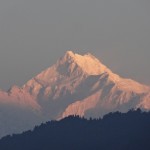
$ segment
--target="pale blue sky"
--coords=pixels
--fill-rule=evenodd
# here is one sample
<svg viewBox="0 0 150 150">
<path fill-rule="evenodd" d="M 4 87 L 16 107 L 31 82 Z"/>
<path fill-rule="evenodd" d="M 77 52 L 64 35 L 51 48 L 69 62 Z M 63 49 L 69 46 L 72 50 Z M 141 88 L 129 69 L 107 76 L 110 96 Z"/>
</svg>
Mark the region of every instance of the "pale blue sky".
<svg viewBox="0 0 150 150">
<path fill-rule="evenodd" d="M 21 85 L 34 76 L 43 70 L 55 63 L 58 58 L 64 54 L 66 50 L 74 49 L 79 52 L 90 52 L 97 56 L 105 64 L 115 72 L 125 77 L 128 77 L 150 85 L 150 68 L 149 70 L 150 60 L 150 4 L 150 0 L 1 0 L 0 3 L 0 76 L 0 87 L 3 89 L 7 89 L 14 84 Z"/>
</svg>

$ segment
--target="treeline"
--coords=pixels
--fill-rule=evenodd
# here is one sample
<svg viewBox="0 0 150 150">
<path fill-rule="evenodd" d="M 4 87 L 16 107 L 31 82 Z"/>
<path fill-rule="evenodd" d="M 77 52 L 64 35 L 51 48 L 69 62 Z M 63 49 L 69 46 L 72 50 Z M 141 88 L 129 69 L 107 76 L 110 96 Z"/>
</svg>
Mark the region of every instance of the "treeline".
<svg viewBox="0 0 150 150">
<path fill-rule="evenodd" d="M 132 110 L 126 113 L 114 112 L 116 113 L 110 113 L 106 115 L 101 119 L 89 119 L 89 120 L 75 116 L 71 116 L 66 118 L 59 121 L 51 121 L 36 127 L 35 127 L 33 131 L 28 131 L 21 134 L 3 137 L 0 141 L 0 150 L 150 150 L 150 112 L 143 112 L 139 109 L 135 111 Z"/>
</svg>

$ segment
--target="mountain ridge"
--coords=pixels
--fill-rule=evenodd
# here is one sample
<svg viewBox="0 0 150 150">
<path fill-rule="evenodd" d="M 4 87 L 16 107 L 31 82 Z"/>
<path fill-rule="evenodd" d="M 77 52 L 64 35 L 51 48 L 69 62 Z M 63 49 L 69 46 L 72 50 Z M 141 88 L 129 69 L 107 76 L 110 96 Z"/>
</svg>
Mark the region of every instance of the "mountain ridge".
<svg viewBox="0 0 150 150">
<path fill-rule="evenodd" d="M 14 110 L 14 114 L 11 114 L 11 105 L 15 106 L 15 108 L 23 109 L 27 111 L 30 110 L 36 117 L 37 121 L 36 123 L 40 123 L 52 119 L 59 119 L 71 115 L 77 115 L 87 117 L 93 117 L 93 118 L 102 116 L 110 112 L 118 111 L 125 112 L 133 108 L 141 108 L 146 110 L 150 110 L 150 102 L 149 98 L 150 92 L 150 87 L 141 84 L 133 80 L 123 78 L 118 75 L 114 73 L 108 68 L 99 60 L 96 57 L 89 53 L 82 55 L 76 54 L 71 51 L 67 51 L 65 55 L 60 58 L 56 63 L 47 69 L 46 69 L 23 85 L 22 87 L 14 86 L 6 92 L 0 91 L 0 107 L 5 102 L 6 109 L 5 113 L 9 113 L 14 116 L 16 112 Z M 30 125 L 31 126 L 37 125 L 32 122 L 34 121 L 29 119 Z M 24 118 L 20 115 L 20 121 L 24 122 Z M 26 112 L 27 116 L 25 118 L 29 118 L 30 114 Z M 17 130 L 12 129 L 15 133 Z M 6 106 L 10 105 L 8 109 Z M 8 125 L 11 129 L 9 122 Z M 2 118 L 3 120 L 3 116 L 0 116 Z"/>
</svg>

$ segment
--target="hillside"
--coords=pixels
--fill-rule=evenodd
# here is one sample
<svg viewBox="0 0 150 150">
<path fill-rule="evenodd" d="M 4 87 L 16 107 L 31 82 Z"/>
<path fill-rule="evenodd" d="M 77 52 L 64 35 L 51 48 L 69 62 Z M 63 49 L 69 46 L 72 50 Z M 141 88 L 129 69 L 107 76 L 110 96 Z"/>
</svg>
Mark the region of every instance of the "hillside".
<svg viewBox="0 0 150 150">
<path fill-rule="evenodd" d="M 136 111 L 130 111 L 127 113 L 121 113 L 117 112 L 106 115 L 101 119 L 93 119 L 88 120 L 83 118 L 75 117 L 71 116 L 63 119 L 60 121 L 52 121 L 37 127 L 32 131 L 28 131 L 18 135 L 8 136 L 3 138 L 0 142 L 0 148 L 3 150 L 42 150 L 75 150 L 101 150 L 99 149 L 108 150 L 150 150 L 150 145 L 149 141 L 150 137 L 150 112 L 142 112 L 139 110 Z"/>
</svg>

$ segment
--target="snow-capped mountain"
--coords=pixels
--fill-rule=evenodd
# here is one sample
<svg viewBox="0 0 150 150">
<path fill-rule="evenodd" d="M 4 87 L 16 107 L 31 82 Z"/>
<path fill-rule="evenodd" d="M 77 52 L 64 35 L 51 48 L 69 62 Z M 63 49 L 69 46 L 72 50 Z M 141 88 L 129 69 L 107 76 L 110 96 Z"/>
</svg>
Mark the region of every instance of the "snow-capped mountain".
<svg viewBox="0 0 150 150">
<path fill-rule="evenodd" d="M 148 110 L 150 109 L 150 87 L 140 84 L 130 79 L 125 79 L 115 74 L 108 68 L 104 65 L 94 56 L 89 53 L 84 55 L 75 54 L 71 51 L 67 51 L 65 55 L 58 60 L 53 66 L 45 70 L 41 73 L 27 82 L 27 83 L 20 87 L 15 86 L 6 92 L 0 90 L 0 121 L 0 137 L 9 133 L 19 132 L 28 128 L 30 128 L 39 123 L 52 119 L 57 119 L 71 115 L 78 115 L 88 117 L 98 117 L 102 116 L 107 113 L 113 111 L 127 111 L 132 108 L 137 108 L 139 107 Z M 18 116 L 19 122 L 15 118 L 15 116 Z M 12 128 L 12 124 L 14 125 Z"/>
</svg>

